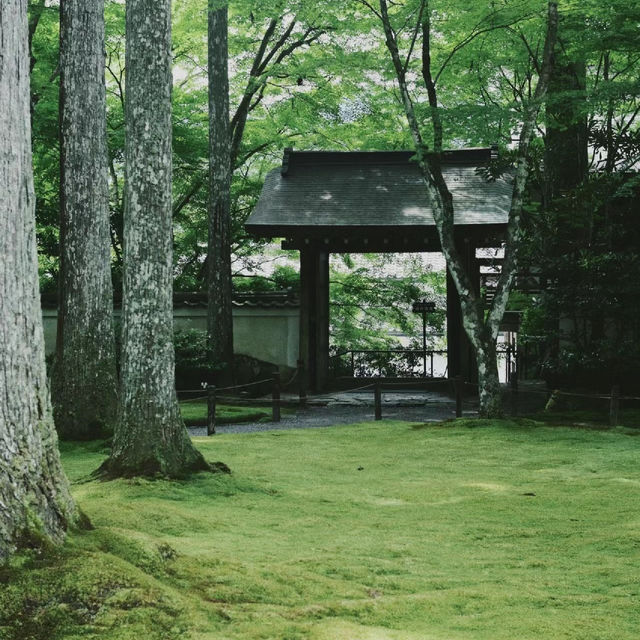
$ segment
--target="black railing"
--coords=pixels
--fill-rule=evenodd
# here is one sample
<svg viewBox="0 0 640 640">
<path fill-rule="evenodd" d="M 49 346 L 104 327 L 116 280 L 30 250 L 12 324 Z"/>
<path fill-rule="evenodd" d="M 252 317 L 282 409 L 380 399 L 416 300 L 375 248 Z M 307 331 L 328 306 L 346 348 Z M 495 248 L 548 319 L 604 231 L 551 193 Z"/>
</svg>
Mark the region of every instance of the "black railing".
<svg viewBox="0 0 640 640">
<path fill-rule="evenodd" d="M 388 350 L 347 350 L 339 352 L 331 357 L 330 369 L 334 377 L 372 378 L 379 377 L 410 377 L 433 378 L 435 369 L 434 356 L 447 356 L 447 350 L 429 350 L 425 351 L 413 349 L 390 349 Z M 498 367 L 504 369 L 504 380 L 509 382 L 517 373 L 520 357 L 512 346 L 497 349 Z M 440 376 L 446 376 L 446 365 L 441 371 Z"/>
</svg>

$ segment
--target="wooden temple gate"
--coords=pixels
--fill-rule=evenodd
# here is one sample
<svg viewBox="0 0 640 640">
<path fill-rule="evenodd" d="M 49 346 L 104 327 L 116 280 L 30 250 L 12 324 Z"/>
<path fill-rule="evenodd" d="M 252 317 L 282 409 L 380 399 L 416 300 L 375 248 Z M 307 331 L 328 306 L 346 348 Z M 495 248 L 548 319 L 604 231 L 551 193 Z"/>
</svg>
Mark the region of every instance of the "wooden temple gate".
<svg viewBox="0 0 640 640">
<path fill-rule="evenodd" d="M 417 166 L 411 160 L 413 152 L 296 152 L 286 149 L 281 169 L 272 170 L 267 176 L 259 202 L 245 225 L 248 232 L 259 237 L 285 238 L 281 247 L 300 251 L 301 302 L 300 319 L 300 357 L 307 373 L 309 389 L 320 391 L 326 388 L 329 372 L 329 257 L 331 253 L 369 253 L 438 252 L 441 248 L 423 181 Z M 454 200 L 456 242 L 465 267 L 480 290 L 480 261 L 476 256 L 476 248 L 499 246 L 506 230 L 512 188 L 508 179 L 487 180 L 480 169 L 493 159 L 493 149 L 487 148 L 444 152 L 443 171 Z M 476 370 L 471 347 L 463 328 L 459 296 L 451 278 L 447 272 L 447 352 L 449 378 L 459 375 L 472 382 L 475 378 Z"/>
</svg>

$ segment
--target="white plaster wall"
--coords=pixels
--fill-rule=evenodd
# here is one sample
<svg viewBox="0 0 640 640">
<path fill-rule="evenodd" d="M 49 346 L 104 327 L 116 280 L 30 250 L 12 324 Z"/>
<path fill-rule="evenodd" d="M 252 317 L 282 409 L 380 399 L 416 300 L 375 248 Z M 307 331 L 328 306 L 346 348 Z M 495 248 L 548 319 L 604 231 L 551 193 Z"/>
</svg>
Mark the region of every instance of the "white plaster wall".
<svg viewBox="0 0 640 640">
<path fill-rule="evenodd" d="M 297 363 L 299 348 L 299 309 L 260 309 L 241 307 L 233 309 L 234 351 L 239 354 L 249 355 L 264 361 L 295 368 Z"/>
<path fill-rule="evenodd" d="M 267 309 L 236 307 L 233 311 L 234 349 L 235 353 L 250 356 L 270 363 L 296 368 L 299 350 L 299 310 L 287 308 L 283 309 Z M 179 308 L 174 310 L 174 326 L 176 330 L 198 329 L 206 331 L 206 309 L 197 307 L 192 309 L 188 308 Z M 46 354 L 55 352 L 57 325 L 57 310 L 44 309 L 43 318 Z M 118 309 L 114 314 L 117 319 L 121 315 Z"/>
</svg>

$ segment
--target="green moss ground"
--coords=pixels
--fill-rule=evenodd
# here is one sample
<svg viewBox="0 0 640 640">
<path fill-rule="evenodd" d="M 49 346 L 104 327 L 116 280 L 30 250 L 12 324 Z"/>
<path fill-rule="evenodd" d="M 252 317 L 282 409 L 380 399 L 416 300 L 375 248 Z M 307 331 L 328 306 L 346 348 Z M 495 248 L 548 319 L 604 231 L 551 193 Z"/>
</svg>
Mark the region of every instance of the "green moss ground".
<svg viewBox="0 0 640 640">
<path fill-rule="evenodd" d="M 233 470 L 232 476 L 200 474 L 185 482 L 137 480 L 98 482 L 87 479 L 106 454 L 99 444 L 63 444 L 63 457 L 78 502 L 96 529 L 71 534 L 65 546 L 53 555 L 22 554 L 0 573 L 0 639 L 16 640 L 46 639 L 173 640 L 253 639 L 296 640 L 503 640 L 524 639 L 637 640 L 640 622 L 640 476 L 638 431 L 619 429 L 607 431 L 551 426 L 525 421 L 466 421 L 426 425 L 386 422 L 323 429 L 223 435 L 195 441 L 209 460 L 224 460 Z"/>
<path fill-rule="evenodd" d="M 264 407 L 251 407 L 233 406 L 220 404 L 216 406 L 216 420 L 217 424 L 226 424 L 247 422 L 270 421 L 271 417 L 271 409 Z M 207 424 L 207 402 L 181 402 L 180 408 L 183 419 L 188 426 L 201 426 Z"/>
</svg>

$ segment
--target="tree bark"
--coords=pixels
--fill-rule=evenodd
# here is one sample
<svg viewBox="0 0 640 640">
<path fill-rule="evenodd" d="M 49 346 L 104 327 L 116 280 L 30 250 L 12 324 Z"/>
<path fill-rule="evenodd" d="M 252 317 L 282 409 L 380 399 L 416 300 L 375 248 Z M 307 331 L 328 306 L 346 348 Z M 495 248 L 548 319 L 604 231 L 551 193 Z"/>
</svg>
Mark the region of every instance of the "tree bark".
<svg viewBox="0 0 640 640">
<path fill-rule="evenodd" d="M 111 281 L 108 170 L 106 134 L 105 60 L 104 55 L 104 0 L 62 0 L 60 17 L 61 39 L 60 71 L 61 139 L 61 295 L 58 318 L 57 359 L 52 387 L 56 425 L 61 437 L 75 439 L 97 438 L 112 433 L 117 413 L 117 382 L 113 320 L 113 289 Z"/>
<path fill-rule="evenodd" d="M 208 208 L 209 226 L 208 255 L 208 341 L 211 363 L 222 367 L 224 378 L 233 378 L 233 348 L 230 204 L 231 170 L 229 113 L 228 46 L 228 11 L 226 7 L 209 9 L 208 40 L 210 163 L 210 187 Z"/>
<path fill-rule="evenodd" d="M 478 378 L 480 415 L 486 417 L 493 417 L 502 415 L 502 400 L 501 389 L 499 379 L 496 348 L 496 341 L 489 336 L 483 340 L 475 342 L 475 352 L 478 370 Z"/>
<path fill-rule="evenodd" d="M 128 0 L 126 10 L 126 66 L 127 70 L 125 163 L 126 167 L 126 194 L 124 240 L 123 318 L 120 407 L 111 456 L 99 470 L 109 476 L 162 475 L 179 478 L 195 470 L 210 468 L 202 456 L 192 445 L 180 414 L 175 387 L 173 334 L 172 253 L 171 24 L 170 0 Z"/>
<path fill-rule="evenodd" d="M 17 547 L 48 541 L 56 543 L 62 542 L 67 526 L 76 519 L 76 512 L 67 481 L 61 468 L 46 378 L 43 335 L 40 306 L 35 229 L 35 199 L 33 185 L 30 121 L 29 70 L 27 12 L 27 0 L 3 0 L 0 11 L 0 257 L 0 454 L 0 563 L 4 562 Z"/>
</svg>

